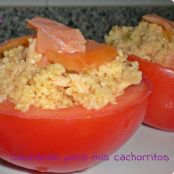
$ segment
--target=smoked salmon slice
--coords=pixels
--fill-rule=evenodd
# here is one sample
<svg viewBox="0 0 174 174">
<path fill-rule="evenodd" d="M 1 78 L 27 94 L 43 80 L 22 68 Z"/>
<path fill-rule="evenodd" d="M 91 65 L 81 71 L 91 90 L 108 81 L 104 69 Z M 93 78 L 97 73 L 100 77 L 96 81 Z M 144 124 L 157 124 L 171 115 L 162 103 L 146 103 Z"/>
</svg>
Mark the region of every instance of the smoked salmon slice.
<svg viewBox="0 0 174 174">
<path fill-rule="evenodd" d="M 60 63 L 64 65 L 66 69 L 75 71 L 80 72 L 87 69 L 91 68 L 96 67 L 113 59 L 117 56 L 117 54 L 116 50 L 112 46 L 105 44 L 98 43 L 92 40 L 87 40 L 85 53 L 80 53 L 78 52 L 70 54 L 64 54 L 49 50 L 45 55 L 49 61 L 56 63 Z"/>
<path fill-rule="evenodd" d="M 69 70 L 73 71 L 80 72 L 89 68 L 95 67 L 100 65 L 113 59 L 117 56 L 116 50 L 112 46 L 105 44 L 98 43 L 94 41 L 90 40 L 86 40 L 78 29 L 73 29 L 55 21 L 49 19 L 38 17 L 36 17 L 30 20 L 27 20 L 28 26 L 30 28 L 37 30 L 36 47 L 36 51 L 43 54 L 44 58 L 39 63 L 39 65 L 44 66 L 50 63 L 58 63 L 62 64 Z"/>
<path fill-rule="evenodd" d="M 144 14 L 143 19 L 149 22 L 157 24 L 163 27 L 166 31 L 169 38 L 170 40 L 171 38 L 174 33 L 174 22 L 170 20 L 164 18 L 155 14 L 147 14 L 149 15 L 145 15 Z"/>
<path fill-rule="evenodd" d="M 30 20 L 27 20 L 28 26 L 29 27 L 37 30 L 37 34 L 36 51 L 42 54 L 46 53 L 47 50 L 50 50 L 55 51 L 60 53 L 64 53 L 85 52 L 85 46 L 86 40 L 78 29 L 74 29 L 52 20 L 44 18 L 38 17 L 36 17 Z"/>
</svg>

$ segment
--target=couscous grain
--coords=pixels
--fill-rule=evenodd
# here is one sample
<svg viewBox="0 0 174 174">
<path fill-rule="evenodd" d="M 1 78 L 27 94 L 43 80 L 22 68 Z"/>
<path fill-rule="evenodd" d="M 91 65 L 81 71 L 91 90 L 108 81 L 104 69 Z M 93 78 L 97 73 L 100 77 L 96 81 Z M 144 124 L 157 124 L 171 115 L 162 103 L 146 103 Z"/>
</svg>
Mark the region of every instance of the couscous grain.
<svg viewBox="0 0 174 174">
<path fill-rule="evenodd" d="M 35 52 L 36 39 L 30 38 L 28 47 L 21 46 L 5 51 L 3 57 L 0 61 L 0 102 L 7 100 L 15 104 L 15 108 L 24 112 L 28 111 L 29 107 L 32 106 L 38 107 L 44 109 L 49 109 L 66 108 L 81 104 L 85 109 L 100 109 L 109 103 L 116 104 L 116 97 L 122 94 L 128 86 L 140 83 L 142 76 L 141 72 L 138 69 L 138 62 L 129 62 L 123 54 L 122 51 L 118 51 L 119 55 L 113 60 L 98 67 L 79 73 L 73 73 L 66 70 L 63 65 L 57 63 L 48 65 L 44 67 L 39 65 L 38 62 L 42 59 L 42 55 Z"/>
<path fill-rule="evenodd" d="M 168 56 L 174 56 L 174 34 L 172 35 L 170 39 L 169 39 L 167 34 L 163 27 L 159 25 L 142 20 L 139 24 L 139 25 L 134 27 L 128 26 L 124 26 L 120 27 L 115 25 L 106 37 L 105 35 L 105 39 L 106 43 L 113 45 L 119 49 L 123 50 L 124 54 L 128 55 L 132 54 L 148 60 L 150 61 L 159 63 L 167 66 L 167 62 L 165 62 L 164 58 Z"/>
</svg>

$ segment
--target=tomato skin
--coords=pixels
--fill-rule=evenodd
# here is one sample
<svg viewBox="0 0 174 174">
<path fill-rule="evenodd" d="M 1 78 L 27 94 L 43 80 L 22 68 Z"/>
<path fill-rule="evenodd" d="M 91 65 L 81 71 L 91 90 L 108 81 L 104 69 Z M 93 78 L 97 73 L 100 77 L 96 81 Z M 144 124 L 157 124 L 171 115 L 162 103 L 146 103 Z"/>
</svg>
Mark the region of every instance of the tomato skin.
<svg viewBox="0 0 174 174">
<path fill-rule="evenodd" d="M 0 110 L 0 157 L 5 160 L 10 162 L 16 165 L 31 169 L 48 172 L 57 172 L 62 173 L 82 170 L 102 161 L 96 160 L 92 160 L 90 157 L 94 155 L 110 155 L 128 140 L 139 126 L 143 120 L 147 103 L 147 99 L 150 93 L 149 86 L 144 81 L 141 84 L 127 88 L 125 92 L 118 100 L 118 105 L 108 105 L 101 111 L 95 111 L 86 117 L 85 112 L 77 117 L 71 117 L 71 111 L 69 111 L 70 118 L 65 117 L 33 118 L 18 116 L 9 112 L 3 112 L 2 106 Z M 13 158 L 21 155 L 25 157 L 37 154 L 44 155 L 51 155 L 58 156 L 61 158 L 57 160 L 17 160 Z M 72 154 L 83 155 L 87 155 L 88 159 L 86 160 L 72 160 L 66 164 L 63 158 L 68 155 L 74 155 Z M 10 105 L 8 110 L 11 110 Z"/>
<path fill-rule="evenodd" d="M 150 62 L 142 59 L 135 56 L 131 56 L 130 55 L 129 60 L 138 61 L 140 65 L 140 69 L 150 81 L 152 84 L 152 92 L 149 98 L 149 103 L 147 109 L 146 115 L 144 121 L 144 123 L 158 129 L 169 131 L 174 131 L 174 93 L 173 89 L 174 85 L 174 71 L 163 66 L 159 64 Z"/>
</svg>

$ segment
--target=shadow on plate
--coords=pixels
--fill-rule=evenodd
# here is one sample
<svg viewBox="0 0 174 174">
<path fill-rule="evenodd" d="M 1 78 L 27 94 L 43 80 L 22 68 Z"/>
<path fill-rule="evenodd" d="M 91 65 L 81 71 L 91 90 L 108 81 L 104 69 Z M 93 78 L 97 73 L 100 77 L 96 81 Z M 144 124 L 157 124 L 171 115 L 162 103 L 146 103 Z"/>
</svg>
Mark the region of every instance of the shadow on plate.
<svg viewBox="0 0 174 174">
<path fill-rule="evenodd" d="M 27 174 L 62 174 L 60 173 L 54 173 L 44 172 L 40 172 L 24 168 L 23 167 L 17 166 L 6 161 L 0 158 L 0 166 L 5 166 L 3 167 L 8 168 L 7 171 L 9 169 L 21 172 L 25 172 Z M 71 174 L 78 174 L 79 173 L 80 174 L 80 172 L 75 172 L 77 173 L 68 173 Z"/>
</svg>

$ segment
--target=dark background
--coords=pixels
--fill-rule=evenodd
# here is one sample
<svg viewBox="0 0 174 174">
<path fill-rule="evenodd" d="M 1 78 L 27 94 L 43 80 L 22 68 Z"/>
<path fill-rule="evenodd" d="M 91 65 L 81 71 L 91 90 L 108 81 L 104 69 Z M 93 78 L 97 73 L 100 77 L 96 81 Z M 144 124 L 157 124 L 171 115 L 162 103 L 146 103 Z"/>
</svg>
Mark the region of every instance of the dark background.
<svg viewBox="0 0 174 174">
<path fill-rule="evenodd" d="M 99 41 L 104 41 L 104 36 L 111 28 L 114 24 L 121 25 L 136 25 L 141 18 L 144 14 L 153 13 L 160 15 L 169 19 L 174 20 L 174 6 L 155 6 L 151 7 L 147 6 L 141 7 L 143 6 L 135 6 L 137 7 L 129 6 L 128 7 L 122 6 L 115 6 L 111 7 L 0 7 L 0 43 L 10 38 L 17 37 L 27 34 L 31 33 L 31 31 L 25 27 L 25 19 L 30 19 L 36 16 L 40 16 L 50 18 L 76 28 L 79 28 L 82 32 L 87 38 L 92 38 Z"/>
</svg>

